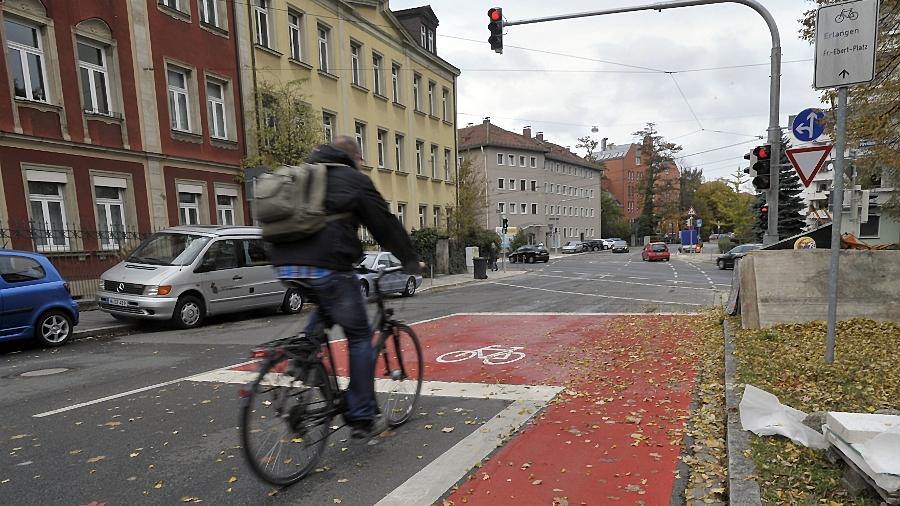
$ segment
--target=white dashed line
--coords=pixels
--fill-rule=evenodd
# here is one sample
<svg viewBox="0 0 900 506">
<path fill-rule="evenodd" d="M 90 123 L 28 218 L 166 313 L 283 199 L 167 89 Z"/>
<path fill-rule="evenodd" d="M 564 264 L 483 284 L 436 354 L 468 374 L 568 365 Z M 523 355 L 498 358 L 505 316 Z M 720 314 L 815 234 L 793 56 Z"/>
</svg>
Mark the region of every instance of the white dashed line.
<svg viewBox="0 0 900 506">
<path fill-rule="evenodd" d="M 512 283 L 492 282 L 490 284 L 533 290 L 572 295 L 576 295 L 609 299 L 646 302 L 661 304 L 692 306 L 703 306 L 703 304 L 693 303 L 667 301 L 639 298 L 622 297 L 609 295 L 585 293 L 559 290 L 511 284 Z"/>
</svg>

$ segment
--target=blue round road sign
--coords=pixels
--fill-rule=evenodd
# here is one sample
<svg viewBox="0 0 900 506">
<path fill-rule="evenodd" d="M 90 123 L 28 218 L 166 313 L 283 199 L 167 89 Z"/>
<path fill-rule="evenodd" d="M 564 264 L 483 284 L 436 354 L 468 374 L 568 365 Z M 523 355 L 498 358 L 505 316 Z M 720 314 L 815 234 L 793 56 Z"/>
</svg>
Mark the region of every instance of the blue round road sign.
<svg viewBox="0 0 900 506">
<path fill-rule="evenodd" d="M 825 114 L 821 109 L 809 108 L 804 110 L 796 116 L 792 124 L 792 131 L 794 136 L 799 140 L 805 142 L 813 141 L 823 134 L 824 128 L 824 120 Z"/>
</svg>

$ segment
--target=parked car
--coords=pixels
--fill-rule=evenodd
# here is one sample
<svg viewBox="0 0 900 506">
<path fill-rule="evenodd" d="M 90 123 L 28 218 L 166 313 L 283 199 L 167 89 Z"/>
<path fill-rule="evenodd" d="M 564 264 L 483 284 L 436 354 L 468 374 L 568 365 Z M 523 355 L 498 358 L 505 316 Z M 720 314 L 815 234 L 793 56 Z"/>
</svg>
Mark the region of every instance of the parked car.
<svg viewBox="0 0 900 506">
<path fill-rule="evenodd" d="M 718 267 L 721 271 L 727 268 L 734 268 L 735 262 L 749 252 L 760 249 L 765 245 L 757 243 L 751 243 L 737 246 L 725 253 L 718 255 L 716 261 Z"/>
<path fill-rule="evenodd" d="M 598 239 L 587 239 L 584 241 L 585 247 L 585 251 L 599 251 L 603 249 L 603 244 L 602 240 Z"/>
<path fill-rule="evenodd" d="M 389 252 L 379 252 L 372 251 L 366 252 L 358 267 L 357 275 L 360 280 L 362 295 L 367 298 L 374 289 L 374 278 L 379 268 L 383 268 L 400 266 L 402 262 Z M 398 293 L 408 297 L 413 296 L 423 281 L 422 276 L 409 274 L 402 271 L 385 274 L 378 283 L 382 293 Z"/>
<path fill-rule="evenodd" d="M 720 237 L 720 234 L 714 233 L 709 235 L 708 240 L 710 242 L 717 242 Z M 722 234 L 722 236 L 725 236 L 727 234 Z"/>
<path fill-rule="evenodd" d="M 641 256 L 643 261 L 653 261 L 657 260 L 662 261 L 670 261 L 670 253 L 667 246 L 664 242 L 653 242 L 648 244 L 643 248 Z"/>
<path fill-rule="evenodd" d="M 629 246 L 627 242 L 623 240 L 616 240 L 613 244 L 612 249 L 611 247 L 613 253 L 625 253 L 629 252 Z"/>
<path fill-rule="evenodd" d="M 278 279 L 267 257 L 259 228 L 238 226 L 193 225 L 174 227 L 152 235 L 138 246 L 130 256 L 101 275 L 97 298 L 100 309 L 121 320 L 168 320 L 178 328 L 192 328 L 201 325 L 206 316 L 269 307 L 280 307 L 285 313 L 299 313 L 303 305 L 302 296 L 296 288 L 287 288 Z"/>
<path fill-rule="evenodd" d="M 525 245 L 520 247 L 513 252 L 509 254 L 509 259 L 510 263 L 534 263 L 539 261 L 544 262 L 549 262 L 549 253 L 543 246 Z"/>
<path fill-rule="evenodd" d="M 53 347 L 63 345 L 71 338 L 73 331 L 79 320 L 78 304 L 72 298 L 68 285 L 45 256 L 34 253 L 11 250 L 0 250 L 0 341 L 33 338 L 43 345 Z"/>
<path fill-rule="evenodd" d="M 562 253 L 566 254 L 567 253 L 579 253 L 584 252 L 584 244 L 580 241 L 568 241 L 562 248 Z"/>
<path fill-rule="evenodd" d="M 600 240 L 602 241 L 603 250 L 604 249 L 612 249 L 613 246 L 616 240 L 622 240 L 619 238 L 608 238 Z"/>
</svg>

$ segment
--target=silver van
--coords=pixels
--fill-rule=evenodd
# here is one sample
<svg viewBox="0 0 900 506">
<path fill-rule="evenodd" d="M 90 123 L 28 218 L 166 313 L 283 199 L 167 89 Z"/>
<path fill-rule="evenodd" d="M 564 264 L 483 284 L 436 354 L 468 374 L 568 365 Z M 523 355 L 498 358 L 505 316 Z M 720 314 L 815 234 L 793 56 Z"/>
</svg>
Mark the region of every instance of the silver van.
<svg viewBox="0 0 900 506">
<path fill-rule="evenodd" d="M 267 258 L 259 228 L 239 226 L 191 225 L 174 227 L 154 234 L 140 244 L 127 259 L 103 273 L 98 288 L 97 299 L 100 309 L 121 320 L 132 321 L 139 319 L 169 320 L 178 328 L 190 328 L 200 326 L 206 316 L 266 307 L 279 307 L 288 314 L 301 312 L 303 302 L 300 293 L 281 284 Z"/>
</svg>

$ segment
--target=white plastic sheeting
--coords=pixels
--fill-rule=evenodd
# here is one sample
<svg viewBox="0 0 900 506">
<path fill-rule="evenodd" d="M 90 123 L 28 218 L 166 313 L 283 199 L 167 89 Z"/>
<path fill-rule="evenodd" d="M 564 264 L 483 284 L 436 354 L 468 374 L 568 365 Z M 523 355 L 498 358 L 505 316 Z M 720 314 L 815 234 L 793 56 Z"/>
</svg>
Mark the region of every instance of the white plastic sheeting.
<svg viewBox="0 0 900 506">
<path fill-rule="evenodd" d="M 748 430 L 759 436 L 770 435 L 782 435 L 803 446 L 815 449 L 826 449 L 829 445 L 824 436 L 820 433 L 808 427 L 802 423 L 808 414 L 781 403 L 775 395 L 748 384 L 745 388 L 743 396 L 739 406 L 741 423 L 744 430 Z"/>
</svg>

